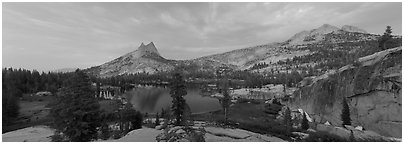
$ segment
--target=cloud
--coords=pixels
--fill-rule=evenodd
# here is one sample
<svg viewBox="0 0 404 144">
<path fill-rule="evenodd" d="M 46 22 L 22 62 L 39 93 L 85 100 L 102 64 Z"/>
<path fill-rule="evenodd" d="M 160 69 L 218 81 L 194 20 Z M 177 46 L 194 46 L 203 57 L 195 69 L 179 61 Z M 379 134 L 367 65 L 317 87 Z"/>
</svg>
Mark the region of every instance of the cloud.
<svg viewBox="0 0 404 144">
<path fill-rule="evenodd" d="M 181 26 L 184 24 L 178 20 L 174 19 L 170 14 L 166 13 L 162 13 L 160 16 L 160 18 L 162 22 L 172 26 L 179 27 L 177 26 Z"/>
<path fill-rule="evenodd" d="M 391 25 L 394 33 L 401 33 L 401 3 L 3 3 L 3 67 L 8 66 L 48 70 L 56 68 L 75 67 L 86 68 L 106 62 L 134 50 L 143 42 L 147 43 L 153 41 L 162 55 L 170 59 L 189 59 L 250 46 L 283 41 L 300 31 L 313 29 L 327 23 L 332 25 L 341 26 L 346 24 L 360 27 L 372 33 L 382 33 L 387 25 Z"/>
</svg>

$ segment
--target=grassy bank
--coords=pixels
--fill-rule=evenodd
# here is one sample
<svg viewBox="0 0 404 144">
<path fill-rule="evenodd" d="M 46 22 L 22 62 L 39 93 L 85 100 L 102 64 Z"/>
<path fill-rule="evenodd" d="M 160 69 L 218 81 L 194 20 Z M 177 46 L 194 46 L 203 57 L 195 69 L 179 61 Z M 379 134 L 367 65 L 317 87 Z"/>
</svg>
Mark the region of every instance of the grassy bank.
<svg viewBox="0 0 404 144">
<path fill-rule="evenodd" d="M 49 115 L 50 110 L 49 107 L 49 103 L 54 100 L 54 96 L 38 96 L 34 95 L 32 96 L 28 94 L 24 94 L 19 103 L 19 117 L 15 118 L 14 122 L 9 124 L 5 124 L 3 123 L 2 133 L 4 133 L 28 127 L 39 125 L 50 125 L 52 120 L 50 116 Z"/>
<path fill-rule="evenodd" d="M 228 120 L 228 124 L 226 125 L 233 127 L 243 129 L 262 134 L 269 134 L 286 140 L 290 139 L 289 135 L 286 133 L 285 129 L 281 123 L 276 120 L 276 115 L 266 113 L 265 111 L 267 108 L 265 103 L 261 100 L 248 100 L 250 101 L 245 101 L 237 103 L 231 106 L 229 111 Z M 200 121 L 205 121 L 212 122 L 220 124 L 223 124 L 224 120 L 224 112 L 221 110 L 217 111 L 199 114 L 193 114 L 192 116 L 193 120 Z"/>
</svg>

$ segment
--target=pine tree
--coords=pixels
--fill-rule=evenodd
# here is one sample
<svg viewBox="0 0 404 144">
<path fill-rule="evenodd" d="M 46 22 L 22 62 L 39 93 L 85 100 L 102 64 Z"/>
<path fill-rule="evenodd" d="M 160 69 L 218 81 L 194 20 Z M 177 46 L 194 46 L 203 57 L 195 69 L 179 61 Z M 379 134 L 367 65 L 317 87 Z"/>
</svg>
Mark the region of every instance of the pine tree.
<svg viewBox="0 0 404 144">
<path fill-rule="evenodd" d="M 109 139 L 111 135 L 111 131 L 107 123 L 105 122 L 104 122 L 101 127 L 101 134 L 100 138 L 104 140 L 105 140 Z"/>
<path fill-rule="evenodd" d="M 163 107 L 161 111 L 161 116 L 162 118 L 166 118 L 166 112 Z"/>
<path fill-rule="evenodd" d="M 93 140 L 97 138 L 97 128 L 101 126 L 100 117 L 100 113 L 99 104 L 94 98 L 94 92 L 91 87 L 91 84 L 88 77 L 85 73 L 77 69 L 73 76 L 69 78 L 64 82 L 64 86 L 61 90 L 57 97 L 57 100 L 53 107 L 51 111 L 51 115 L 53 116 L 55 128 L 61 132 L 66 136 L 69 141 L 89 141 Z"/>
<path fill-rule="evenodd" d="M 289 108 L 288 106 L 284 113 L 284 118 L 283 123 L 286 129 L 286 132 L 289 133 L 291 132 L 292 126 L 291 112 Z"/>
<path fill-rule="evenodd" d="M 174 116 L 175 116 L 176 120 L 175 125 L 181 125 L 182 123 L 182 119 L 185 107 L 185 102 L 186 104 L 184 97 L 187 93 L 186 89 L 185 82 L 182 77 L 179 73 L 175 73 L 173 76 L 173 78 L 170 84 L 170 94 L 172 98 L 172 104 L 171 108 Z"/>
<path fill-rule="evenodd" d="M 143 118 L 142 114 L 139 111 L 133 110 L 132 109 L 130 117 L 130 121 L 132 126 L 131 130 L 136 129 L 142 128 Z"/>
<path fill-rule="evenodd" d="M 342 125 L 342 126 L 347 125 L 351 125 L 350 110 L 350 109 L 345 97 L 344 96 L 342 104 L 343 106 L 341 115 Z"/>
<path fill-rule="evenodd" d="M 379 42 L 379 47 L 382 51 L 383 50 L 387 49 L 386 45 L 388 41 L 390 41 L 392 39 L 391 32 L 392 34 L 392 30 L 390 26 L 387 26 L 385 31 L 383 35 L 380 37 Z"/>
<path fill-rule="evenodd" d="M 224 112 L 224 122 L 227 123 L 228 117 L 229 109 L 231 102 L 231 98 L 229 94 L 228 82 L 225 79 L 225 82 L 223 84 L 223 90 L 222 88 L 223 97 L 220 101 Z"/>
<path fill-rule="evenodd" d="M 306 116 L 306 114 L 307 113 L 303 112 L 303 117 L 301 125 L 302 130 L 306 130 L 309 129 L 309 125 L 308 120 Z"/>
<path fill-rule="evenodd" d="M 159 122 L 160 116 L 159 118 L 159 113 L 157 111 L 156 115 L 155 126 L 161 125 L 160 124 L 160 120 Z"/>
</svg>

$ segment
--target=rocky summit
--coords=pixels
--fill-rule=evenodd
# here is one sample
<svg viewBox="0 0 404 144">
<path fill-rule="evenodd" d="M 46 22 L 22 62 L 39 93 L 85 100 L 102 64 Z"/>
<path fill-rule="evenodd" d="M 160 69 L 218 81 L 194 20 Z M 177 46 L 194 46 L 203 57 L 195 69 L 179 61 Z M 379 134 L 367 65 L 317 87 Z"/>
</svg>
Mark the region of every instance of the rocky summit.
<svg viewBox="0 0 404 144">
<path fill-rule="evenodd" d="M 161 71 L 169 71 L 174 68 L 173 64 L 174 60 L 168 60 L 162 57 L 159 53 L 156 47 L 153 42 L 146 45 L 142 43 L 137 50 L 131 52 L 117 58 L 109 62 L 103 64 L 99 66 L 93 67 L 88 69 L 89 72 L 96 76 L 103 77 L 107 77 L 121 75 L 126 74 L 147 73 L 152 74 Z"/>
<path fill-rule="evenodd" d="M 324 24 L 318 28 L 310 30 L 311 31 L 303 31 L 299 33 L 296 34 L 286 41 L 287 44 L 290 45 L 296 45 L 309 44 L 319 42 L 325 39 L 325 35 L 331 33 L 346 32 L 350 32 L 367 34 L 367 32 L 366 31 L 361 29 L 354 26 L 345 25 L 341 28 L 327 24 Z"/>
</svg>

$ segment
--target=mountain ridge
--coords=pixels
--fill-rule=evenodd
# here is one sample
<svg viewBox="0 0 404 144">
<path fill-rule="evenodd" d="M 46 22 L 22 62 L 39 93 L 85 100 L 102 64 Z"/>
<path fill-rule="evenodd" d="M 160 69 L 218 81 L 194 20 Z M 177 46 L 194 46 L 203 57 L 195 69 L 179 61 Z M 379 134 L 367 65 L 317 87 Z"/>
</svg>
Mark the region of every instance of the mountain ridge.
<svg viewBox="0 0 404 144">
<path fill-rule="evenodd" d="M 194 65 L 203 70 L 208 70 L 210 69 L 224 66 L 239 70 L 246 70 L 251 68 L 255 64 L 263 62 L 268 63 L 276 63 L 283 60 L 290 59 L 294 57 L 308 55 L 314 53 L 309 50 L 300 48 L 305 45 L 328 41 L 337 43 L 347 41 L 348 38 L 355 37 L 354 39 L 349 41 L 357 41 L 356 37 L 365 37 L 358 40 L 370 40 L 375 39 L 376 36 L 367 33 L 363 30 L 353 26 L 345 25 L 340 28 L 328 24 L 324 24 L 319 27 L 308 31 L 307 30 L 297 33 L 287 40 L 283 42 L 276 42 L 239 49 L 221 53 L 204 56 L 188 60 L 169 60 L 161 56 L 153 42 L 146 45 L 143 43 L 135 50 L 106 63 L 89 69 L 98 76 L 110 76 L 126 74 L 145 73 L 153 74 L 159 72 L 172 70 L 179 65 Z M 347 35 L 351 37 L 340 37 L 335 38 L 334 35 Z"/>
</svg>

